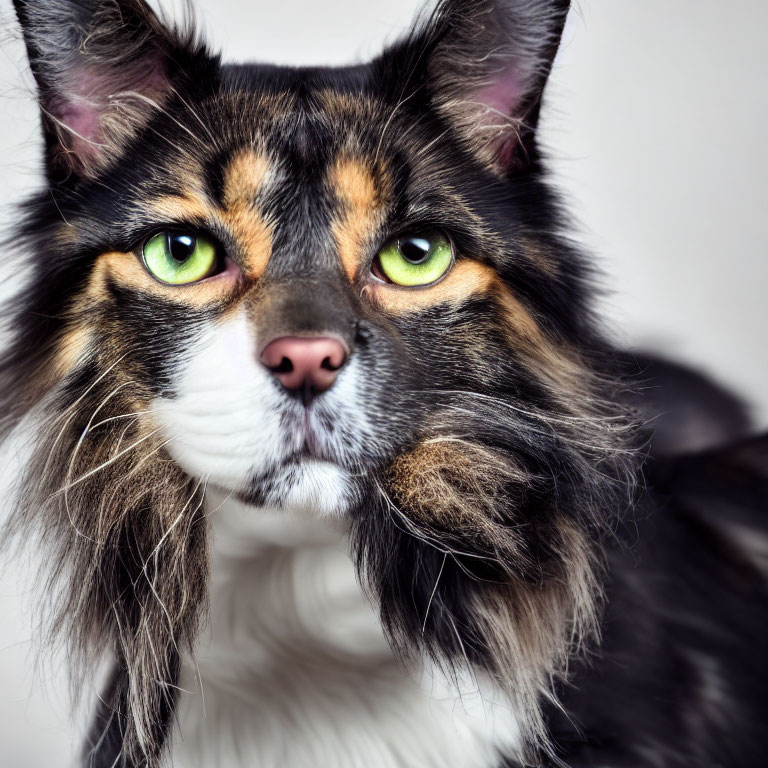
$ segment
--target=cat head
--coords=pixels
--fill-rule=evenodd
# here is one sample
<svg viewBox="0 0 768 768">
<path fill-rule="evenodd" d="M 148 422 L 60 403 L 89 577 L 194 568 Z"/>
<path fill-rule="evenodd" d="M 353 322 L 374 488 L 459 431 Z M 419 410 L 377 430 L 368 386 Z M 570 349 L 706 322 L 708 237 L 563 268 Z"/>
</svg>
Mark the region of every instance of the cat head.
<svg viewBox="0 0 768 768">
<path fill-rule="evenodd" d="M 354 557 L 395 649 L 408 656 L 425 652 L 447 667 L 470 664 L 485 669 L 507 689 L 531 743 L 545 739 L 539 704 L 582 636 L 592 630 L 597 596 L 595 538 L 625 501 L 632 474 L 629 421 L 617 402 L 609 350 L 596 329 L 590 306 L 589 271 L 565 234 L 567 223 L 544 176 L 536 134 L 541 99 L 569 7 L 567 0 L 446 0 L 371 64 L 335 69 L 222 64 L 193 33 L 161 22 L 142 0 L 14 0 L 39 90 L 46 154 L 47 188 L 27 203 L 15 239 L 33 262 L 33 279 L 18 301 L 15 341 L 2 365 L 8 427 L 28 412 L 36 421 L 37 447 L 25 478 L 17 523 L 41 530 L 61 599 L 55 625 L 67 628 L 81 657 L 108 648 L 122 672 L 109 696 L 126 761 L 157 760 L 169 722 L 179 649 L 192 642 L 207 600 L 205 489 L 214 486 L 253 504 L 306 509 L 348 520 Z"/>
</svg>

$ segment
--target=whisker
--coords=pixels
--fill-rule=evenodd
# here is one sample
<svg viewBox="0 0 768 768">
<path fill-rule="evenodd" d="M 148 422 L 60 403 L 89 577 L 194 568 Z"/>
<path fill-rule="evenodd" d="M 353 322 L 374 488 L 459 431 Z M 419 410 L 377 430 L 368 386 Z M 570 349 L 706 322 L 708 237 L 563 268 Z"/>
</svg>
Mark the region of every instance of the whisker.
<svg viewBox="0 0 768 768">
<path fill-rule="evenodd" d="M 442 575 L 448 554 L 444 554 L 441 566 L 436 578 L 434 586 L 428 602 L 422 626 L 422 636 L 424 636 L 430 609 L 434 598 L 438 588 L 439 581 Z"/>
<path fill-rule="evenodd" d="M 129 446 L 121 451 L 113 457 L 87 472 L 57 492 L 60 493 L 65 492 L 112 464 L 118 459 L 158 433 L 162 428 L 158 427 Z"/>
<path fill-rule="evenodd" d="M 381 495 L 387 503 L 390 511 L 394 511 L 406 527 L 402 528 L 393 517 L 393 523 L 398 529 L 424 543 L 444 555 L 450 555 L 459 568 L 470 578 L 477 581 L 487 581 L 472 574 L 456 557 L 460 557 L 498 564 L 507 569 L 504 562 L 499 562 L 494 558 L 474 553 L 465 552 L 448 546 L 443 542 L 431 537 L 424 532 L 416 528 L 403 512 L 397 507 L 376 479 L 375 484 Z"/>
</svg>

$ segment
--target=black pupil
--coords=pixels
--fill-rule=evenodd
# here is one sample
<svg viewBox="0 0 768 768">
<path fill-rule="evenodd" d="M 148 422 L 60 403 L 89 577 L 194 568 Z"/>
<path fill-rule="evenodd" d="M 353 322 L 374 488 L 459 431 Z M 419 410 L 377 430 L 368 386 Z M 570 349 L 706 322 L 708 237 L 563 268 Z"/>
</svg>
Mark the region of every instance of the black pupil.
<svg viewBox="0 0 768 768">
<path fill-rule="evenodd" d="M 178 262 L 184 262 L 188 260 L 194 252 L 196 245 L 196 238 L 190 235 L 175 233 L 169 233 L 168 238 L 168 251 L 174 260 Z"/>
<path fill-rule="evenodd" d="M 405 259 L 412 264 L 420 264 L 426 261 L 429 257 L 431 244 L 426 238 L 420 237 L 408 237 L 400 239 L 399 244 L 400 251 Z"/>
</svg>

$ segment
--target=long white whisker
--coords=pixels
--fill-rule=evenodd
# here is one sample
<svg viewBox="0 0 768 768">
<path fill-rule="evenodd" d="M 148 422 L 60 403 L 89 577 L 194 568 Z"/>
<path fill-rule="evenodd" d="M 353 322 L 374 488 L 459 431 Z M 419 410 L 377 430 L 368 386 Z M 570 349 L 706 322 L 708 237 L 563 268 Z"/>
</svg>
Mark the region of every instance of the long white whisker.
<svg viewBox="0 0 768 768">
<path fill-rule="evenodd" d="M 148 414 L 154 413 L 153 409 L 146 409 L 144 410 L 136 411 L 118 415 L 107 418 L 91 426 L 89 431 L 93 432 L 99 427 L 117 420 Z"/>
<path fill-rule="evenodd" d="M 406 528 L 401 527 L 393 517 L 393 524 L 401 531 L 421 541 L 444 555 L 450 555 L 461 569 L 472 579 L 481 580 L 469 572 L 465 566 L 456 558 L 460 556 L 481 561 L 498 562 L 492 558 L 485 556 L 461 551 L 454 548 L 447 547 L 444 543 L 415 528 L 404 513 L 395 505 L 376 479 L 375 484 L 382 497 L 386 502 L 390 511 L 395 513 L 401 520 Z M 502 561 L 500 564 L 506 568 Z"/>
<path fill-rule="evenodd" d="M 426 626 L 431 606 L 439 585 L 439 581 L 442 575 L 445 565 L 447 557 L 447 553 L 445 552 L 440 569 L 436 578 L 434 586 L 429 599 L 424 618 L 422 628 L 422 636 L 425 634 Z"/>
<path fill-rule="evenodd" d="M 129 446 L 121 451 L 113 457 L 87 472 L 63 488 L 58 492 L 65 492 L 74 487 L 95 474 L 114 463 L 118 459 L 135 448 L 142 443 L 149 439 L 162 429 L 158 427 Z"/>
<path fill-rule="evenodd" d="M 64 506 L 71 525 L 76 534 L 91 541 L 94 541 L 81 531 L 75 522 L 70 508 L 68 492 L 69 488 L 69 480 L 78 455 L 84 441 L 89 432 L 90 426 L 98 413 L 109 401 L 113 397 L 123 388 L 127 385 L 127 382 L 123 382 L 111 391 L 101 402 L 96 408 L 92 414 L 87 425 L 83 430 L 73 451 L 68 467 L 65 480 L 64 497 Z"/>
</svg>

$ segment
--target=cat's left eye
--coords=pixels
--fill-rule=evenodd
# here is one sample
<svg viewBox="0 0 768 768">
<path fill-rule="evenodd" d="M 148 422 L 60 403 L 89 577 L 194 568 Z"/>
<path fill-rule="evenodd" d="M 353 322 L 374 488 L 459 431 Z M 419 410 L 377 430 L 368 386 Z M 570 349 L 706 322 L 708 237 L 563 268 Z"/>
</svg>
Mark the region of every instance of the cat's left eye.
<svg viewBox="0 0 768 768">
<path fill-rule="evenodd" d="M 406 287 L 425 286 L 435 282 L 445 275 L 453 264 L 453 249 L 446 235 L 433 231 L 409 233 L 387 243 L 379 252 L 373 265 L 373 273 L 378 277 L 394 284 Z"/>
<path fill-rule="evenodd" d="M 213 240 L 203 234 L 179 231 L 166 231 L 154 235 L 143 246 L 143 259 L 147 268 L 154 277 L 163 282 L 174 285 L 183 285 L 197 282 L 211 276 L 218 271 L 221 261 L 219 257 L 217 245 Z"/>
</svg>

